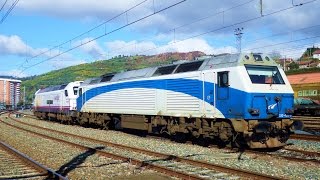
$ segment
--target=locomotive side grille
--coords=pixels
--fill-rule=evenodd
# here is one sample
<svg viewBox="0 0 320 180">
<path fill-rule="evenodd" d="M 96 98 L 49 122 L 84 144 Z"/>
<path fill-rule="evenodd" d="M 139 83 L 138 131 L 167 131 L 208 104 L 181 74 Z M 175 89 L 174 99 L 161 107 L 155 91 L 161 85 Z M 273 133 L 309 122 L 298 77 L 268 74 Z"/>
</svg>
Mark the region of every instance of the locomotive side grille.
<svg viewBox="0 0 320 180">
<path fill-rule="evenodd" d="M 155 89 L 143 89 L 135 88 L 133 89 L 125 89 L 114 91 L 104 94 L 99 95 L 94 98 L 94 101 L 88 101 L 86 105 L 87 108 L 94 109 L 115 110 L 119 110 L 123 109 L 128 110 L 154 110 L 155 108 Z"/>
<path fill-rule="evenodd" d="M 175 111 L 192 112 L 199 111 L 200 105 L 199 97 L 201 96 L 201 87 L 200 81 L 182 81 L 178 79 L 174 80 L 172 80 L 167 82 L 167 87 L 168 91 L 166 93 L 166 107 L 167 111 Z"/>
</svg>

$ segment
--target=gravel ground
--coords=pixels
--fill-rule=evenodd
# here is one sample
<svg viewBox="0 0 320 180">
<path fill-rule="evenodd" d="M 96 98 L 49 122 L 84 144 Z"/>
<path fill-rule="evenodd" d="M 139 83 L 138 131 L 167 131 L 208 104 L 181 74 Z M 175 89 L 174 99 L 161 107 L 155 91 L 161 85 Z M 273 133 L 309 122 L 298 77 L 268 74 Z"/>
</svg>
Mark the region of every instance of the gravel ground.
<svg viewBox="0 0 320 180">
<path fill-rule="evenodd" d="M 185 144 L 180 144 L 168 141 L 165 141 L 157 139 L 143 138 L 136 136 L 116 131 L 106 131 L 75 126 L 69 126 L 43 121 L 36 120 L 29 118 L 21 118 L 21 120 L 32 124 L 44 127 L 89 137 L 112 142 L 146 149 L 178 156 L 183 156 L 199 160 L 203 160 L 211 163 L 225 165 L 230 167 L 246 169 L 271 175 L 279 176 L 291 179 L 320 179 L 320 170 L 316 164 L 310 163 L 303 163 L 291 162 L 286 160 L 274 158 L 271 159 L 270 156 L 265 156 L 251 155 L 245 153 L 241 155 L 241 160 L 238 161 L 239 153 L 231 153 L 223 149 L 211 148 L 206 148 L 195 145 Z M 320 148 L 319 143 L 307 142 L 303 143 L 296 141 L 294 146 L 301 149 L 319 152 Z"/>
<path fill-rule="evenodd" d="M 112 154 L 116 154 L 127 157 L 135 159 L 162 166 L 165 166 L 171 169 L 177 170 L 183 172 L 201 176 L 205 178 L 216 177 L 232 179 L 239 179 L 239 177 L 233 176 L 223 173 L 212 170 L 191 165 L 184 163 L 172 161 L 166 159 L 162 159 L 158 157 L 151 156 L 140 153 L 135 152 L 113 147 L 106 147 L 102 144 L 98 144 L 90 141 L 85 140 L 81 140 L 76 138 L 62 135 L 58 133 L 55 133 L 44 130 L 40 130 L 36 128 L 30 127 L 23 125 L 23 128 L 53 137 L 66 140 L 67 141 L 86 146 L 93 148 L 95 148 L 100 147 L 102 151 L 105 151 Z M 19 126 L 20 124 L 13 121 L 9 122 Z"/>
<path fill-rule="evenodd" d="M 135 166 L 122 162 L 103 157 L 87 152 L 79 151 L 81 150 L 57 142 L 14 129 L 0 122 L 0 139 L 20 151 L 42 164 L 63 174 L 67 174 L 70 179 L 126 179 L 134 177 L 144 177 L 151 176 L 158 180 L 165 179 L 169 178 L 153 171 L 140 169 Z M 7 118 L 6 121 L 10 121 Z"/>
</svg>

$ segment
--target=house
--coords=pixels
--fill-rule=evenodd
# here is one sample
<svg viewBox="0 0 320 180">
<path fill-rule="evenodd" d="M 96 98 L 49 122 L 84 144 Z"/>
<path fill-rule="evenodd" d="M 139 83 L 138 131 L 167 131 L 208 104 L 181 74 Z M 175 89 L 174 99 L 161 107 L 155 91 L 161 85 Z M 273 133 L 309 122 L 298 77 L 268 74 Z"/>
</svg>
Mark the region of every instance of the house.
<svg viewBox="0 0 320 180">
<path fill-rule="evenodd" d="M 313 53 L 313 58 L 320 60 L 320 49 L 319 49 L 315 51 Z"/>
<path fill-rule="evenodd" d="M 290 70 L 289 65 L 290 63 L 294 62 L 292 58 L 281 58 L 278 60 L 278 64 L 280 64 L 280 65 L 284 70 L 285 71 Z"/>
<path fill-rule="evenodd" d="M 302 68 L 309 68 L 316 67 L 320 67 L 320 65 L 319 60 L 304 60 L 306 61 L 301 61 L 297 62 L 299 66 L 300 70 Z"/>
</svg>

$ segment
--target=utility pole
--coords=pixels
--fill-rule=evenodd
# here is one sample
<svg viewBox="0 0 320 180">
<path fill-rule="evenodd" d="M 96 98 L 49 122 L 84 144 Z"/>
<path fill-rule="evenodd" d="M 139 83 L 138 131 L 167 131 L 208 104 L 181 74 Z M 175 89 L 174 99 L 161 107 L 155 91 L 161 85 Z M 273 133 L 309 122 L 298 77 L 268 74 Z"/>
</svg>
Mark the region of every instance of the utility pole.
<svg viewBox="0 0 320 180">
<path fill-rule="evenodd" d="M 234 31 L 234 35 L 236 36 L 236 40 L 237 44 L 238 52 L 241 53 L 241 40 L 243 32 L 242 34 L 243 27 L 242 29 L 242 27 L 240 28 L 236 28 Z"/>
<path fill-rule="evenodd" d="M 283 67 L 284 65 L 284 71 L 286 71 L 286 61 L 287 59 L 285 55 L 284 63 Z"/>
<path fill-rule="evenodd" d="M 23 106 L 25 109 L 25 104 L 26 96 L 25 89 L 25 85 L 24 88 L 24 94 L 23 98 L 24 97 L 23 102 Z"/>
</svg>

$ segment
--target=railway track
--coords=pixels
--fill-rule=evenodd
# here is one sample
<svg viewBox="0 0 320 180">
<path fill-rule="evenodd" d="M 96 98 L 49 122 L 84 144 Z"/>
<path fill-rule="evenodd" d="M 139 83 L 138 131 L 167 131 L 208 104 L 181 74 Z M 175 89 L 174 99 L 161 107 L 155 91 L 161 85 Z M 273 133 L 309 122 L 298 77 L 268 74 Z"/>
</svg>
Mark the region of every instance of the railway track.
<svg viewBox="0 0 320 180">
<path fill-rule="evenodd" d="M 275 152 L 271 153 L 262 152 L 254 150 L 246 150 L 246 152 L 256 154 L 267 155 L 272 156 L 276 156 L 290 161 L 301 162 L 311 162 L 315 163 L 320 164 L 320 160 L 317 159 L 320 155 L 319 153 L 307 151 L 298 150 L 288 149 L 282 149 L 284 150 L 279 150 Z M 29 125 L 30 124 L 24 123 L 25 125 Z M 112 144 L 105 144 L 108 145 L 114 145 Z M 51 129 L 47 129 L 45 130 L 49 130 Z M 93 139 L 88 139 L 91 140 Z M 23 123 L 22 121 L 21 123 Z M 127 148 L 126 146 L 125 148 Z"/>
<path fill-rule="evenodd" d="M 67 180 L 67 178 L 62 176 L 54 171 L 42 165 L 23 154 L 5 143 L 0 141 L 0 179 L 12 179 L 35 178 L 41 178 L 39 177 L 53 179 Z"/>
<path fill-rule="evenodd" d="M 304 127 L 305 129 L 316 130 L 320 131 L 320 116 L 316 117 L 310 116 L 293 116 L 292 120 L 299 120 L 303 122 L 304 123 Z"/>
<path fill-rule="evenodd" d="M 313 141 L 320 142 L 320 136 L 314 135 L 297 134 L 296 134 L 292 134 L 291 136 L 290 134 L 290 139 L 296 139 L 300 140 Z"/>
<path fill-rule="evenodd" d="M 123 161 L 129 161 L 137 166 L 141 166 L 149 168 L 157 171 L 166 174 L 184 179 L 197 179 L 208 178 L 207 172 L 213 171 L 221 173 L 222 172 L 227 173 L 231 175 L 244 177 L 252 179 L 282 179 L 277 177 L 248 171 L 240 169 L 236 169 L 219 165 L 212 164 L 205 162 L 189 159 L 187 158 L 174 156 L 162 153 L 155 152 L 123 145 L 113 143 L 90 138 L 64 132 L 54 130 L 33 125 L 19 121 L 16 122 L 48 132 L 56 133 L 65 136 L 70 136 L 74 138 L 105 145 L 107 147 L 114 147 L 122 150 L 119 151 L 128 151 L 138 153 L 145 154 L 149 156 L 156 157 L 157 161 L 170 161 L 169 165 L 165 163 L 156 165 L 152 161 L 142 161 L 138 159 L 131 158 L 98 150 L 97 151 L 100 155 L 105 155 L 114 159 L 119 159 Z M 20 127 L 15 126 L 9 123 L 3 122 L 10 126 L 32 133 L 36 134 L 43 137 L 48 138 L 71 145 L 75 146 L 82 149 L 90 149 L 90 147 L 87 147 L 67 141 L 55 138 L 51 136 L 45 135 L 41 133 L 37 133 Z M 186 166 L 191 166 L 198 168 L 204 168 L 199 172 L 193 172 L 190 174 L 183 172 L 182 171 L 178 172 L 172 169 L 173 166 L 180 166 L 187 170 Z M 183 164 L 178 165 L 182 162 Z"/>
</svg>

